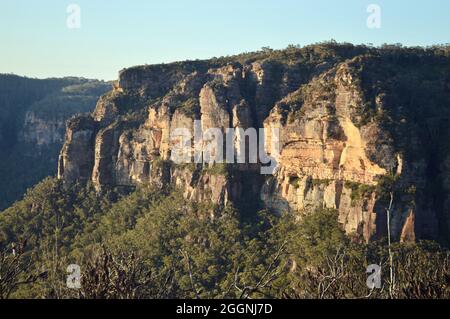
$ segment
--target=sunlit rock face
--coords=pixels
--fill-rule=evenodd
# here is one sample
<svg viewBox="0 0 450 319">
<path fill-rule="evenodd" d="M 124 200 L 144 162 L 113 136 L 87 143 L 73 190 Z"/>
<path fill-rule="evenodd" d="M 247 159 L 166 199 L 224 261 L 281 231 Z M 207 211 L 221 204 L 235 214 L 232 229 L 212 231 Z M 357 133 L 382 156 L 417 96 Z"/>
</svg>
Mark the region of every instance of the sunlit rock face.
<svg viewBox="0 0 450 319">
<path fill-rule="evenodd" d="M 133 187 L 140 184 L 151 183 L 164 187 L 170 185 L 179 189 L 187 199 L 199 202 L 210 200 L 216 204 L 257 209 L 268 209 L 277 214 L 286 212 L 301 217 L 324 207 L 339 211 L 340 221 L 348 234 L 362 241 L 378 239 L 386 235 L 386 212 L 391 191 L 393 198 L 391 231 L 396 239 L 406 241 L 422 239 L 447 239 L 450 232 L 450 174 L 449 119 L 450 107 L 449 80 L 450 62 L 448 58 L 419 54 L 413 50 L 402 49 L 398 51 L 335 45 L 331 44 L 300 49 L 264 52 L 220 59 L 136 67 L 121 71 L 117 84 L 112 91 L 101 97 L 92 115 L 71 120 L 59 161 L 59 177 L 67 181 L 91 180 L 99 191 L 109 187 Z M 228 129 L 264 128 L 264 137 L 258 139 L 270 156 L 273 141 L 279 144 L 278 167 L 272 175 L 260 175 L 261 163 L 222 164 L 194 163 L 177 164 L 171 161 L 175 144 L 186 143 L 180 154 L 194 160 L 194 154 L 205 145 L 195 140 L 196 123 L 202 132 L 214 128 L 225 134 Z M 229 142 L 237 155 L 240 145 L 248 143 L 243 135 L 238 134 Z M 181 127 L 193 135 L 188 144 L 175 134 Z M 425 63 L 429 66 L 427 73 L 420 67 Z M 275 128 L 280 136 L 272 135 Z"/>
</svg>

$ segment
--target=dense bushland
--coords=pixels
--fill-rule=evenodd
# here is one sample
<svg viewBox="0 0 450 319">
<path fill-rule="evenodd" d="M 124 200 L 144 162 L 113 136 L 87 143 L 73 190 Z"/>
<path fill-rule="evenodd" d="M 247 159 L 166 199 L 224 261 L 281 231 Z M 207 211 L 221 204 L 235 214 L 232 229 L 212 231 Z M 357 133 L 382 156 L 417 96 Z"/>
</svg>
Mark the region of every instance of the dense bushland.
<svg viewBox="0 0 450 319">
<path fill-rule="evenodd" d="M 242 220 L 238 211 L 232 208 L 217 207 L 208 203 L 196 204 L 186 202 L 176 190 L 163 190 L 145 186 L 127 193 L 112 190 L 99 196 L 90 186 L 76 185 L 68 186 L 57 180 L 48 178 L 29 191 L 24 199 L 0 214 L 0 297 L 63 298 L 448 298 L 450 274 L 449 253 L 433 243 L 393 244 L 393 282 L 389 274 L 390 266 L 387 245 L 382 241 L 366 245 L 346 236 L 337 219 L 337 213 L 332 210 L 322 210 L 296 221 L 292 216 L 277 216 L 265 210 Z M 369 289 L 366 284 L 368 276 L 366 269 L 371 263 L 382 266 L 382 289 Z M 74 263 L 81 266 L 81 289 L 68 289 L 66 285 L 67 266 Z"/>
</svg>

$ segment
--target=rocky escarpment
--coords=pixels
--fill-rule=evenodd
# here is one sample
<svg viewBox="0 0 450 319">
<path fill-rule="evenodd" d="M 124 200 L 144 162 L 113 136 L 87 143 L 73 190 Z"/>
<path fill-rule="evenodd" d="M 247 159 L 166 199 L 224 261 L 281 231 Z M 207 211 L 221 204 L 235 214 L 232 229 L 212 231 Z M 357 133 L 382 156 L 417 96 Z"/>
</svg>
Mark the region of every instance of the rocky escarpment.
<svg viewBox="0 0 450 319">
<path fill-rule="evenodd" d="M 378 49 L 329 44 L 278 51 L 267 51 L 227 58 L 131 68 L 122 71 L 113 90 L 99 99 L 94 113 L 69 120 L 64 146 L 59 159 L 59 178 L 69 181 L 90 180 L 99 191 L 111 187 L 131 187 L 144 183 L 178 186 L 186 198 L 196 201 L 210 200 L 219 205 L 236 205 L 244 215 L 256 209 L 266 208 L 276 213 L 289 212 L 300 216 L 313 213 L 317 208 L 337 209 L 347 233 L 367 241 L 386 235 L 386 211 L 391 193 L 393 198 L 391 231 L 398 240 L 435 239 L 448 241 L 450 230 L 450 148 L 449 137 L 450 89 L 448 52 L 440 48 L 430 50 L 393 48 Z M 280 152 L 276 171 L 270 176 L 260 174 L 261 163 L 213 164 L 197 163 L 177 164 L 170 160 L 175 143 L 180 142 L 175 133 L 178 128 L 186 128 L 194 139 L 181 152 L 193 161 L 198 147 L 202 148 L 205 144 L 194 143 L 196 120 L 203 131 L 213 127 L 225 133 L 230 128 L 265 128 L 265 136 L 258 141 L 264 143 L 269 154 L 274 137 L 272 129 L 279 129 Z M 245 136 L 237 134 L 229 143 L 237 152 Z"/>
<path fill-rule="evenodd" d="M 64 142 L 66 126 L 66 120 L 75 114 L 92 111 L 99 97 L 111 89 L 111 83 L 77 78 L 49 79 L 45 80 L 31 79 L 10 75 L 0 75 L 0 83 L 2 87 L 0 94 L 0 159 L 2 163 L 0 170 L 1 181 L 0 186 L 0 210 L 19 199 L 28 188 L 47 176 L 54 175 L 59 152 Z"/>
<path fill-rule="evenodd" d="M 66 127 L 65 122 L 68 118 L 62 117 L 53 118 L 49 119 L 43 118 L 31 111 L 25 114 L 24 126 L 19 136 L 19 141 L 26 143 L 34 144 L 38 146 L 42 146 L 58 144 L 61 145 L 64 143 L 65 131 Z"/>
</svg>

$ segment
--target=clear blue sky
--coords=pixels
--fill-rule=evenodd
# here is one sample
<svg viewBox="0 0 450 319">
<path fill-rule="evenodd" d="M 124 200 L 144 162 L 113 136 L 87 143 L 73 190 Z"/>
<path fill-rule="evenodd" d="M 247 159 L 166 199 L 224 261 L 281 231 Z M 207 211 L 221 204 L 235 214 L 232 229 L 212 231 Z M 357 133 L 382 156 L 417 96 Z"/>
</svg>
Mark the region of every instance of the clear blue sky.
<svg viewBox="0 0 450 319">
<path fill-rule="evenodd" d="M 118 70 L 129 66 L 226 55 L 255 50 L 267 45 L 276 49 L 292 44 L 304 45 L 330 39 L 355 43 L 401 43 L 405 45 L 430 45 L 450 42 L 450 1 L 446 0 L 223 0 L 69 0 L 0 0 L 0 73 L 12 73 L 39 78 L 70 75 L 106 79 L 116 79 Z M 73 2 L 81 7 L 81 29 L 69 29 L 66 25 L 66 7 Z M 366 24 L 367 16 L 367 6 L 373 3 L 381 6 L 381 29 L 369 29 Z"/>
</svg>

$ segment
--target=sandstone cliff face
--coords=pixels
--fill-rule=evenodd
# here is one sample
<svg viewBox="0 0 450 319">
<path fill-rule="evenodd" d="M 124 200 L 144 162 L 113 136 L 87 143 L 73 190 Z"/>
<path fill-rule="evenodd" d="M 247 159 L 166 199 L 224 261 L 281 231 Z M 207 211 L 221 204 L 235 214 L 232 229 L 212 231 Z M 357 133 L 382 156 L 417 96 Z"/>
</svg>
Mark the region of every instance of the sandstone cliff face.
<svg viewBox="0 0 450 319">
<path fill-rule="evenodd" d="M 373 237 L 377 230 L 375 223 L 377 217 L 374 208 L 376 202 L 375 189 L 379 177 L 387 174 L 389 167 L 395 163 L 382 163 L 374 159 L 369 159 L 368 155 L 375 142 L 381 138 L 380 130 L 374 122 L 358 128 L 352 120 L 354 110 L 362 104 L 364 99 L 359 88 L 355 84 L 347 63 L 343 63 L 336 68 L 316 78 L 300 91 L 295 92 L 278 103 L 264 123 L 265 127 L 279 127 L 283 133 L 279 173 L 264 184 L 262 196 L 266 206 L 278 210 L 289 210 L 306 214 L 318 208 L 339 209 L 340 219 L 347 232 L 362 235 L 367 240 Z M 358 203 L 352 196 L 352 186 L 365 187 L 369 190 Z M 283 109 L 297 103 L 302 103 L 299 116 L 296 110 L 283 116 Z"/>
<path fill-rule="evenodd" d="M 61 146 L 64 142 L 65 128 L 66 128 L 65 124 L 66 118 L 62 117 L 44 118 L 32 111 L 30 111 L 25 114 L 25 117 L 23 129 L 20 133 L 19 137 L 19 141 L 32 144 L 39 146 L 47 146 L 56 144 Z"/>
<path fill-rule="evenodd" d="M 27 189 L 46 177 L 55 174 L 59 153 L 65 140 L 66 120 L 76 113 L 92 112 L 99 97 L 111 89 L 111 84 L 106 82 L 79 78 L 55 78 L 43 80 L 24 78 L 12 75 L 0 75 L 0 159 L 1 163 L 0 172 L 0 210 L 4 209 L 20 198 Z"/>
<path fill-rule="evenodd" d="M 144 183 L 178 187 L 188 199 L 199 202 L 210 200 L 217 204 L 244 207 L 250 202 L 277 213 L 288 212 L 300 216 L 313 213 L 318 208 L 336 209 L 347 233 L 367 241 L 385 236 L 386 231 L 385 210 L 388 204 L 386 195 L 392 192 L 394 199 L 391 231 L 398 240 L 435 239 L 445 240 L 450 232 L 450 163 L 448 118 L 450 101 L 449 87 L 441 84 L 450 68 L 450 60 L 431 56 L 417 57 L 414 52 L 402 52 L 409 63 L 400 63 L 397 55 L 387 52 L 380 57 L 380 51 L 358 47 L 352 48 L 334 47 L 324 55 L 316 49 L 294 49 L 272 53 L 261 53 L 248 58 L 243 57 L 130 68 L 121 72 L 117 87 L 100 99 L 92 115 L 71 119 L 68 124 L 65 144 L 61 152 L 59 164 L 59 177 L 68 181 L 91 180 L 99 191 L 112 186 L 131 187 Z M 174 143 L 181 141 L 172 138 L 176 129 L 184 128 L 195 134 L 195 121 L 199 121 L 202 132 L 213 127 L 225 133 L 228 128 L 266 128 L 264 142 L 269 153 L 273 137 L 271 128 L 279 128 L 280 155 L 276 172 L 271 176 L 259 175 L 260 164 L 176 164 L 170 161 Z M 198 146 L 192 142 L 180 151 L 192 159 Z M 433 75 L 423 73 L 420 66 L 426 62 L 434 70 L 440 70 Z M 237 134 L 232 143 L 236 150 L 244 137 Z M 433 92 L 424 93 L 423 84 L 435 86 Z M 423 104 L 439 107 L 439 112 L 432 111 Z M 414 80 L 408 81 L 405 73 Z"/>
</svg>

